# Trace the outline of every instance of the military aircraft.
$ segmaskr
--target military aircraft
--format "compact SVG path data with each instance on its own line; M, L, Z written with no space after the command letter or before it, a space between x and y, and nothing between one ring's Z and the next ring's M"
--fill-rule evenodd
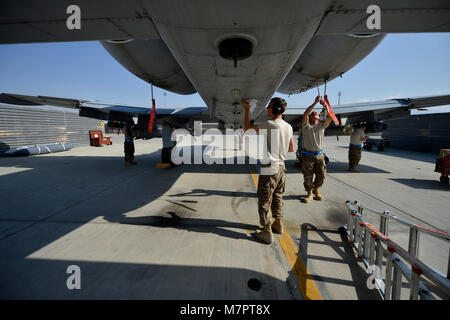
M450 32L450 4L444 0L373 1L363 0L325 0L321 1L297 0L228 1L142 0L121 1L117 0L59 0L51 3L35 0L13 0L0 2L0 44L70 41L100 41L104 48L125 68L151 85L179 94L199 94L207 106L176 109L163 109L152 106L138 107L100 103L95 101L39 96L30 96L6 93L0 95L0 101L11 104L28 105L49 105L79 109L79 115L108 121L107 128L120 128L132 117L138 117L139 138L163 137L162 162L169 162L174 142L170 140L170 133L177 128L192 128L194 119L217 123L220 129L232 128L236 129L243 125L240 103L243 99L255 99L257 104L251 116L257 123L266 117L264 108L276 91L285 94L299 93L315 88L340 76L364 59L389 33ZM408 110L450 104L450 95L430 97L409 98L345 105L333 109L337 117L347 117L347 125L362 122L368 123L369 132L383 130L382 120L410 116ZM298 128L299 119L306 108L289 108L285 114L285 119ZM343 135L343 125L328 127L328 134Z

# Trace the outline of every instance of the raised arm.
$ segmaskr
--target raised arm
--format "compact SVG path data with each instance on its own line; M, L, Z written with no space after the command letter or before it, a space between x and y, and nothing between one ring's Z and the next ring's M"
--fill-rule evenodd
M242 100L242 105L245 111L244 126L244 131L246 131L249 129L253 129L257 131L259 130L259 127L256 125L252 125L250 124L249 115L249 110L250 106L248 102L246 100Z
M370 137L364 134L366 133L363 133L361 139L362 142L364 142Z
M307 108L302 117L302 124L305 125L308 123L308 117L309 113L313 110L314 106L320 101L321 97L319 96L317 96L313 104Z
M327 113L327 117L325 121L324 122L324 126L327 127L331 124L332 120L332 117L328 114Z
M327 113L327 117L324 122L323 120L322 122L326 129L329 125L330 125L332 121L332 117L328 114ZM325 109L325 103L323 99L321 97L320 99L320 103Z

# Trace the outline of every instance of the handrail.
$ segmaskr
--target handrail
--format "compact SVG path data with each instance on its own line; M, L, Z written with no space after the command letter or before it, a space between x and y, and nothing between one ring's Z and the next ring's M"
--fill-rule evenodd
M426 228L396 217L387 211L378 211L364 206L356 202L345 201L349 209L348 223L345 227L349 239L349 243L354 246L358 254L358 258L362 259L369 271L374 271L372 267L378 267L378 277L375 282L384 299L400 299L400 295L402 287L402 277L404 276L409 281L411 288L410 299L436 299L420 279L422 276L428 279L432 283L439 288L440 292L435 294L444 299L450 299L450 281L448 278L449 270L446 278L439 272L428 266L418 259L419 236L419 232L425 232L448 242L449 238L447 233ZM410 235L408 251L404 249L388 237L388 218L392 218L410 227ZM380 227L381 231L372 226L363 216L364 210L368 210L380 216ZM384 265L382 259L386 257L386 264L385 281L381 279L381 269ZM411 264L409 269L405 263Z
M442 231L426 228L420 225L414 224L410 222L400 218L392 214L388 211L378 211L360 204L358 204L358 207L360 207L366 210L370 210L371 212L379 215L383 215L391 219L393 219L404 225L408 226L408 227L417 229L432 236L445 240L450 242L450 234L447 233Z

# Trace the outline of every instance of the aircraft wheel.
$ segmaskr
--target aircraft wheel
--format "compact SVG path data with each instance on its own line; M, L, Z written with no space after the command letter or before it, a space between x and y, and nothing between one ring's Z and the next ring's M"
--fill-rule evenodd
M450 180L448 176L441 176L440 178L440 182L445 184L449 184L449 180Z
M372 150L372 145L370 144L365 144L364 147L365 150L370 151Z
M386 148L385 147L383 144L381 144L377 147L378 149L378 151L382 151Z

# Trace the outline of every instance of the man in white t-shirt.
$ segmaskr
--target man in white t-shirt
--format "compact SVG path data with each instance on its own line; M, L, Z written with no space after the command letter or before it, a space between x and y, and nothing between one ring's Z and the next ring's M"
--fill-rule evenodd
M259 174L257 195L258 197L258 209L260 220L263 230L255 233L256 238L269 244L274 242L273 233L282 234L283 232L282 218L283 214L282 209L282 196L285 190L286 172L284 161L288 152L295 152L292 127L282 119L282 113L287 109L287 102L281 98L276 97L272 98L267 108L268 120L260 125L251 125L249 119L249 104L246 100L241 102L245 111L245 115L244 130L253 129L266 136L267 148L266 160L270 160L268 164L261 167L261 174ZM267 132L262 132L263 128ZM269 215L270 210L272 217Z
M359 172L356 168L361 158L361 152L362 142L363 142L367 140L368 136L366 136L364 132L366 128L364 124L362 124L354 131L350 138L349 153L348 152L349 166L349 171L352 172Z

